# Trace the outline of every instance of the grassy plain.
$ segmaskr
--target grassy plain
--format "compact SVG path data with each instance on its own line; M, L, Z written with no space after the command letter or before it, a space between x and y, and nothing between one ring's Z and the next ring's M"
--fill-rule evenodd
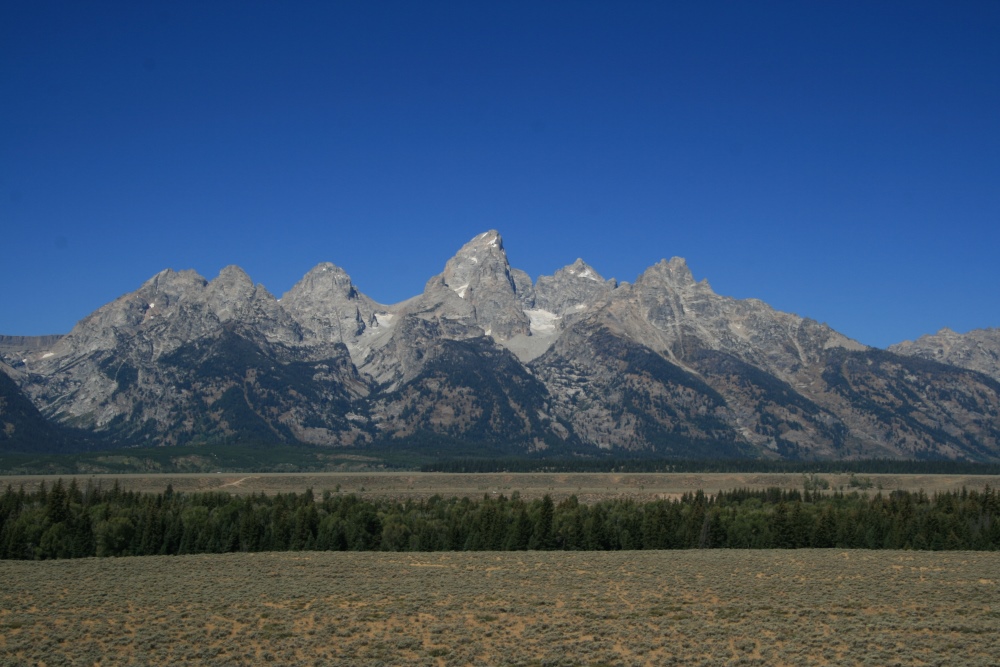
M443 553L269 553L0 563L0 665L454 665L995 665L1000 654L999 554L975 552L886 552L802 550L760 551Z
M549 494L557 501L574 494L584 503L615 497L629 497L639 500L671 498L700 489L708 493L739 488L760 489L770 487L802 490L805 477L799 473L498 473L331 472L327 473L239 473L32 475L0 476L0 488L24 486L26 492L34 491L43 480L49 485L61 477L66 483L75 478L82 489L89 482L109 489L116 481L123 490L159 493L169 484L178 492L223 491L235 494L293 492L300 493L311 487L317 495L325 490L337 490L369 498L384 497L423 499L435 495L477 498L487 494L503 494L509 497L515 491L528 500ZM918 475L888 474L854 477L872 482L868 492L901 490L933 492L998 487L1000 477L992 475ZM819 476L829 484L830 489L858 490L851 487L851 474L828 474Z

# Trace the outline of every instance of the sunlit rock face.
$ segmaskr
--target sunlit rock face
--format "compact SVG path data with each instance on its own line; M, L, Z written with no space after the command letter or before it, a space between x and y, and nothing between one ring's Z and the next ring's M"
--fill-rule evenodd
M526 274L519 272L515 276L508 262L501 237L498 232L492 230L479 235L466 244L446 264L439 284L452 292L471 306L471 321L483 329L486 334L501 340L506 340L517 334L527 334L530 329L529 319L524 313L523 303L518 291L518 277L524 292L530 293L530 282L525 283ZM437 289L437 284L431 282L430 290Z
M977 371L987 375L1000 382L1000 328L977 329L962 335L945 327L936 334L923 336L914 341L906 341L890 346L889 351L904 355L918 357Z

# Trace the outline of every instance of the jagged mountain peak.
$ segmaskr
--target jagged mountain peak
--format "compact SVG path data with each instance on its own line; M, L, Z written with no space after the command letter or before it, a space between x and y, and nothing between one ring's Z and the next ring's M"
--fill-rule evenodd
M320 276L340 279L343 278L350 282L350 277L343 268L331 262L321 262L307 272L306 277L315 276Z
M294 302L299 299L307 298L329 298L337 296L347 299L357 299L360 293L356 289L350 277L344 269L330 262L322 262L314 267L308 272L282 297L282 303Z
M477 235L464 244L456 253L455 258L472 257L481 257L485 255L490 255L501 257L506 261L506 255L502 235L496 230L488 230Z
M603 277L580 257L574 263L560 270L568 273L576 277L587 279L598 282L604 282Z
M379 313L386 313L387 309L357 290L347 272L338 266L329 262L323 262L313 268L281 298L281 307L302 327L308 338L321 343L344 343L353 351L356 340L362 335L379 325Z
M209 282L207 286L207 298L212 308L221 319L229 319L247 302L255 296L255 287L253 281L243 269L234 265L230 265L223 268L217 277Z
M503 252L503 244L502 237L497 230L493 229L479 234L464 245L462 249L463 250L479 247L480 248L495 248Z
M140 287L140 291L147 290L153 293L162 292L168 294L178 294L191 289L197 290L205 287L209 283L205 278L192 269L177 271L169 268L161 271L150 278Z
M443 273L428 282L424 295L445 309L444 316L462 320L480 327L489 335L501 340L507 340L519 334L530 335L529 321L523 310L525 302L534 301L530 296L530 279L523 273L511 269L500 234L495 229L479 234L463 246L446 264ZM471 314L465 306L448 305L448 299L442 299L436 290L446 287L471 306Z
M539 276L535 288L535 301L537 308L559 315L581 310L588 305L601 303L619 285L615 279L606 280L592 267L579 258L575 262L556 271L553 276Z
M507 284L512 292L516 290L514 281L510 274L510 267L500 234L494 229L478 235L468 242L448 261L442 274L445 284L462 298L468 298L470 289L475 289L483 280L483 275L487 278L489 288Z
M80 322L66 338L74 340L93 335L99 331L116 338L152 330L171 331L170 336L161 336L169 349L180 343L216 333L221 325L230 324L240 326L273 342L291 343L297 341L300 335L291 319L282 310L275 297L262 284L256 284L240 266L230 265L223 268L211 282L192 270L175 271L168 269L155 275L134 292L125 295L103 307Z
M225 266L221 269L218 275L212 282L224 282L231 283L248 284L252 286L253 282L245 270L234 264Z
M700 284L708 285L707 281L696 282L685 258L675 256L669 260L663 259L650 267L637 278L637 284L642 281L655 281L668 284L677 288L682 288Z

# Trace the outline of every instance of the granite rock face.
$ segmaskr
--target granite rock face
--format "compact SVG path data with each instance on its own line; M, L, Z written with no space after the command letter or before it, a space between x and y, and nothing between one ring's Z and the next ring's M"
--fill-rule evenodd
M552 276L540 276L535 287L535 304L537 308L551 312L560 317L583 309L589 306L599 304L606 300L618 285L616 279L604 280L597 271L588 265L581 259L577 259L574 263L559 270Z
M696 281L683 258L664 260L647 269L631 284L606 279L581 259L536 281L509 264L500 234L490 230L468 241L416 297L386 306L362 294L343 270L328 262L316 266L279 300L237 267L227 267L211 282L191 271L163 271L132 292L93 312L65 336L36 340L0 338L1 371L52 425L79 427L119 445L203 442L302 442L325 445L422 446L476 448L496 454L542 451L589 454L602 450L686 457L760 456L778 458L934 457L1000 459L1000 384L996 380L995 331L963 337L949 332L884 351L870 349L815 321L779 311L756 299L738 300L716 294L706 280ZM18 402L19 423L30 423L31 414Z
M351 436L346 410L352 390L364 391L344 345L333 347L322 361L304 343L303 329L262 285L254 285L239 267L227 267L211 282L192 271L162 271L134 291L95 311L47 350L30 355L14 367L24 391L45 415L63 424L89 429L123 444L174 444L245 437L295 441L340 441ZM337 437L320 437L306 425L310 420L339 426ZM292 395L284 393L290 375L303 385ZM315 400L302 400L311 394Z
M499 340L509 339L515 335L529 333L529 321L523 310L523 303L518 291L518 281L522 282L521 288L530 294L530 280L523 272L512 273L499 232L493 230L480 234L462 247L455 256L448 261L437 282L432 280L428 289L435 290L443 287L453 292L470 306L469 310L462 308L455 309L457 315L481 327L485 333Z
M888 350L898 354L923 358L980 372L1000 381L1000 329L995 328L977 329L962 335L945 327L934 335L925 335L914 341L906 341L890 346Z
M342 345L348 349L357 364L367 342L378 335L392 319L389 310L358 291L345 271L331 263L322 263L311 270L283 296L280 302L282 308L300 327L302 337L300 346L305 356L315 358L328 357L335 346Z

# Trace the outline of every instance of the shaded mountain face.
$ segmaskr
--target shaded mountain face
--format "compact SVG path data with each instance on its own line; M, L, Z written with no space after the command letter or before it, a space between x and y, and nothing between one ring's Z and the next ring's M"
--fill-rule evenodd
M396 390L384 393L373 399L371 409L377 420L378 436L391 439L410 438L420 439L435 434L457 441L469 441L495 448L514 443L529 451L544 450L553 445L562 445L569 439L570 429L553 416L546 387L507 350L494 344L486 335L462 340L437 339L428 346L419 373Z
M850 430L849 448L851 453L881 448L885 456L916 458L955 457L990 458L996 456L996 443L1000 441L1000 384L982 374L948 365L916 358L909 358L878 349L856 354L835 350L828 356L822 378L831 405L836 406Z
M753 447L746 448L730 427L725 399L699 376L669 361L649 348L616 333L598 322L581 322L565 333L548 352L531 363L530 368L548 389L552 402L552 414L563 423L571 425L574 435L583 441L604 449L637 450L652 449L666 456L697 456L724 457L744 456L754 453Z
M95 439L84 432L78 432L47 420L25 395L20 390L10 375L13 371L4 364L0 364L0 451L21 451L30 450L37 447L39 443L44 443L47 450L58 452L79 450L96 444Z
M676 258L651 266L632 284L605 279L581 259L535 281L510 265L500 234L492 230L470 239L416 297L395 305L382 305L365 296L339 266L320 263L279 300L235 266L209 281L191 271L165 271L81 321L68 335L39 341L10 337L0 340L6 373L49 424L74 425L121 445L228 441L429 447L438 452L632 452L683 457L765 456L798 458L929 457L992 459L1000 458L1000 384L977 371L988 355L965 368L939 353L945 363L868 348L815 321L776 311L763 302L716 295L707 281L696 281L684 260Z

